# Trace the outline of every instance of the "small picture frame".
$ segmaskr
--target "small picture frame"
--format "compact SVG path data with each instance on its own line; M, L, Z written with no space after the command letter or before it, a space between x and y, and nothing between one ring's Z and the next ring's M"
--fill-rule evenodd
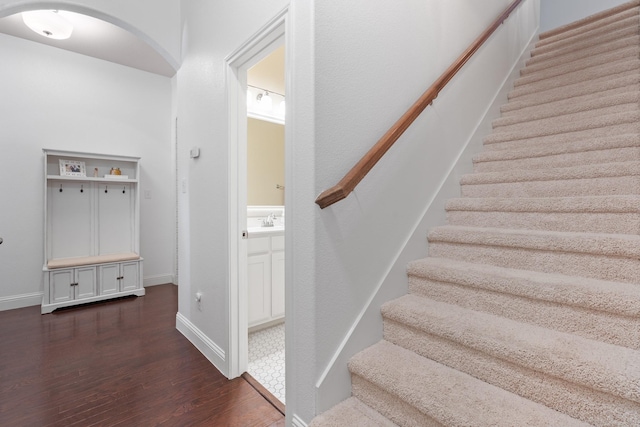
M59 162L60 172L60 176L85 177L86 177L86 171L85 162L81 161L67 160L60 159Z

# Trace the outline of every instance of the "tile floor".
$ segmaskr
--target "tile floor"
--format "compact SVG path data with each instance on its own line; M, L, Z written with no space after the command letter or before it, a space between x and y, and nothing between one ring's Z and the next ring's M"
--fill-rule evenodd
M248 373L252 376L259 382L284 404L285 402L285 338L284 323L249 334L249 356Z

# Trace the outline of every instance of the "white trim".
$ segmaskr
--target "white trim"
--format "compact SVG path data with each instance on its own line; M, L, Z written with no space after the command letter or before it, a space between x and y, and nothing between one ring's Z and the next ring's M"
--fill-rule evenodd
M179 311L176 315L176 328L180 332L206 357L220 372L224 372L225 357L225 353L223 349L210 339L183 315Z
M166 284L176 284L176 280L174 275L168 274L163 275L159 275L144 277L143 282L143 287L147 287Z
M375 343L383 337L363 337L362 330L363 325L370 325L382 321L380 317L380 306L389 299L384 291L388 282L397 283L396 271L402 271L402 275L406 278L407 252L413 248L412 243L417 239L421 241L425 239L426 233L418 233L419 230L428 229L427 223L433 225L433 219L429 214L441 206L440 201L458 197L460 171L470 168L470 152L478 148L470 143L480 139L478 132L485 134L486 125L494 118L493 113L498 112L506 97L506 93L510 90L513 80L517 78L537 38L537 28L536 30L498 89L491 103L483 113L481 119L455 161L441 182L435 194L427 203L422 213L391 263L333 355L331 359L317 380L316 385L318 399L316 406L317 413L323 412L349 396L350 390L350 378L345 368L350 357L357 351Z
M308 425L301 419L296 415L294 414L292 418L292 427L308 427Z
M285 8L235 51L225 58L226 67L227 99L229 114L228 202L229 216L229 271L229 321L228 376L233 379L246 371L248 354L247 272L247 249L246 240L240 240L241 232L246 226L247 217L246 174L246 144L240 144L239 141L246 141L247 130L246 119L247 115L246 96L246 71L273 51L274 46L284 43L285 26L288 8Z
M0 311L10 310L15 309L41 305L43 296L43 292L35 292L26 294L16 295L5 297L0 297Z

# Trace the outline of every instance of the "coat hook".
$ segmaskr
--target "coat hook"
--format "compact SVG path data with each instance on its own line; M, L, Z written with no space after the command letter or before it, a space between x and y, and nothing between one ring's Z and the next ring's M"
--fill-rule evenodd
M124 188L123 186L123 190L122 193L125 194L126 193L125 188L126 190L126 185Z
M62 184L60 184L60 187L59 192L63 192Z
M108 186L105 186L105 193L108 193Z
M84 192L83 188L83 184L82 183L80 192L83 193Z

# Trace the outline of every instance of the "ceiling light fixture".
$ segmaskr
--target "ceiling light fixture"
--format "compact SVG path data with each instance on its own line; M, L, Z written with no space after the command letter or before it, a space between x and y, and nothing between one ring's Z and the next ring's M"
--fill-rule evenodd
M265 110L269 111L272 109L273 103L268 91L265 91L264 94L261 93L257 95L257 99L259 106Z
M22 17L24 22L30 29L39 34L48 38L60 40L67 39L70 37L73 31L73 26L65 17L60 14L58 10L35 10L22 12Z

